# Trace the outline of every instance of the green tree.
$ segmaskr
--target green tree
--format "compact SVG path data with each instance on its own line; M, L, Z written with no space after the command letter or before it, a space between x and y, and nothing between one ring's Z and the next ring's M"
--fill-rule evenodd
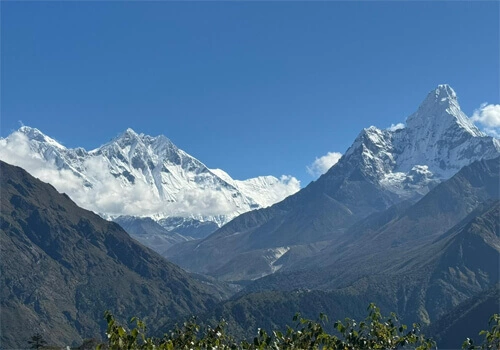
M37 332L32 336L30 340L28 340L28 344L29 344L31 349L40 349L47 345L47 343L43 338L43 336L39 333Z
M166 334L162 339L149 338L145 336L146 327L143 322L135 318L130 321L137 326L129 331L117 324L111 313L106 312L105 316L108 323L107 333L109 342L106 348L113 349L145 349L150 350L157 349L164 350L191 349L195 350L216 349L257 349L261 350L268 349L276 350L287 349L334 349L351 350L392 349L409 348L423 350L435 347L434 342L422 336L416 323L409 331L406 325L400 325L394 313L389 317L382 316L379 309L374 304L370 304L368 317L363 321L358 323L350 319L336 322L333 329L338 335L331 335L324 330L328 321L326 316L321 313L318 322L302 318L297 313L294 317L295 327L288 326L286 332L274 331L269 335L264 329L259 329L252 343L244 341L237 343L229 336L225 334L224 328L226 324L222 320L215 328L207 327L202 330L194 318Z
M494 314L490 317L489 322L491 329L489 330L483 330L478 334L484 336L483 343L479 346L475 345L472 339L468 338L465 341L462 346L462 349L472 350L475 349L491 349L500 350L500 314Z

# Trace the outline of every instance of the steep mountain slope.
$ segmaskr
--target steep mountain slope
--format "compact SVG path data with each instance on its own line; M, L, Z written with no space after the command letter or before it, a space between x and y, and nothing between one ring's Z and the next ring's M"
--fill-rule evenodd
M297 323L293 321L293 317L298 311L305 318L317 320L320 313L326 314L330 322L324 326L328 332L334 333L333 324L336 320L343 320L347 317L354 318L358 321L365 318L367 314L367 308L372 300L365 295L349 295L346 299L346 293L342 291L326 291L296 290L294 291L267 291L259 293L251 293L221 303L200 318L216 322L222 318L228 323L228 332L238 338L252 340L258 328L264 329L270 334L272 330L286 330L286 325L294 327ZM391 312L387 304L379 297L380 304L378 305L385 315Z
M258 208L266 207L297 191L299 187L298 181L291 177L284 176L280 179L270 176L265 176L243 181L233 180L227 173L218 169L212 170L196 159L177 147L164 136L153 137L135 132L130 128L103 146L89 152L82 148L68 149L36 129L25 126L0 141L1 157L4 161L23 167L36 176L51 183L61 191L65 191L81 206L99 213L106 217L116 217L121 215L148 216L158 220L168 218L172 219L195 220L215 223L218 227L241 213Z
M326 313L331 320L342 319L347 316L359 320L366 315L366 306L373 301L387 314L392 311L396 312L403 323L410 324L417 322L426 325L439 322L428 332L439 337L440 342L454 341L453 349L459 341L459 345L467 338L477 336L477 327L471 327L471 323L477 322L479 327L487 328L485 324L492 313L498 311L498 301L493 298L499 294L490 289L499 283L500 233L499 221L500 201L494 200L481 205L458 224L437 238L414 249L408 247L388 248L384 254L377 254L334 264L326 267L286 273L281 271L258 280L233 298L218 305L209 315L213 318L224 317L239 336L248 337L257 325L270 329L290 324L292 315L297 311L314 320L320 312ZM256 322L264 319L264 324Z
M493 313L500 313L500 285L496 284L495 286L482 292L460 304L444 315L426 330L427 334L436 340L439 349L459 349L465 339L462 339L464 335L474 340L474 343L479 345L484 340L484 336L480 336L479 332L483 330L491 329L491 325L488 322Z
M121 216L114 219L113 221L117 223L133 238L150 248L161 254L171 247L181 242L185 242L193 239L192 237L186 236L173 232L167 230L158 223L149 217L141 218L126 216Z
M323 242L323 246L305 257L292 259L286 255L292 253L295 247L285 254L277 263L286 265L278 273L253 282L251 290L274 289L284 290L302 288L334 289L347 286L366 276L385 274L413 273L443 254L445 250L443 244L453 237L452 233L488 212L490 225L485 227L484 222L479 226L485 231L481 234L492 233L491 237L486 237L486 242L495 246L495 235L500 234L494 204L500 197L499 191L500 181L500 158L476 162L464 168L450 179L437 186L419 201L411 206L406 203L392 207L385 211L371 216L350 228L347 233L334 242Z
M401 205L397 206L380 214L376 214L351 227L343 237L343 245L333 245L325 248L322 252L296 263L302 267L312 267L327 266L343 260L348 261L362 259L363 256L386 255L389 249L403 249L407 246L414 248L420 245L433 240L470 215L474 210L490 200L499 199L500 185L500 158L478 161L465 167L450 179L438 185L419 201L403 210L399 210ZM376 218L385 218L376 222Z
M0 189L1 193L0 230L1 255L0 272L1 348L25 348L27 339L34 333L39 331L50 344L61 346L81 343L82 339L102 335L105 328L102 312L110 310L123 320L135 315L148 319L150 325L171 321L207 310L223 297L207 283L203 284L195 280L179 268L133 240L119 225L104 220L92 212L79 208L67 195L58 193L52 186L36 179L20 168L0 162Z
M281 265L278 260L283 251L293 251L293 246L340 240L351 226L370 215L384 210L403 201L416 201L439 183L455 174L462 167L480 159L490 159L500 155L500 142L480 132L460 110L455 92L447 85L440 85L428 95L416 112L409 117L405 127L382 130L372 127L363 130L338 163L316 181L294 195L271 207L250 212L238 217L203 240L184 243L165 254L173 261L190 270L214 275L226 279L254 279L278 271Z

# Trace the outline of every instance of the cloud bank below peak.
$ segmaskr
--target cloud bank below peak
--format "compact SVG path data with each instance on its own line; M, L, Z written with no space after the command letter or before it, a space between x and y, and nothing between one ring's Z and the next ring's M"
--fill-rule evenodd
M0 140L0 159L10 164L22 167L34 176L53 185L58 191L69 195L79 206L107 217L114 217L122 215L143 216L158 218L173 216L192 217L199 219L214 221L221 224L235 216L256 207L267 207L300 190L300 182L292 176L282 176L278 178L270 176L263 176L242 181L234 180L223 171L216 172L221 180L213 179L201 184L193 181L194 175L189 173L182 179L185 170L177 169L175 164L168 164L169 171L156 180L168 183L170 173L175 171L175 179L180 181L175 188L162 190L170 190L173 200L163 200L156 187L151 185L143 176L144 170L129 168L129 174L134 173L135 180L131 183L118 176L116 171L110 171L113 160L95 152L87 153L75 161L74 150L58 147L46 142L45 136L34 141L24 132L16 131L6 138ZM230 183L229 188L222 185L224 181ZM72 159L74 163L65 163L66 159ZM120 162L120 167L128 165ZM211 186L212 180L216 185Z

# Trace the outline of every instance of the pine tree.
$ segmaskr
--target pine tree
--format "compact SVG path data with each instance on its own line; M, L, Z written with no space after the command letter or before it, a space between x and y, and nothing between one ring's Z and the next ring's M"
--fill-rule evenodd
M36 350L43 348L47 343L43 338L43 336L39 333L38 332L32 336L31 339L32 340L28 340L28 344L30 344L30 348L33 349L38 349Z

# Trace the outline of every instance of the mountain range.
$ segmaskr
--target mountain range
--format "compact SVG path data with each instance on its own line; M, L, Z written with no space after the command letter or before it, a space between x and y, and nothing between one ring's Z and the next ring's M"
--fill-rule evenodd
M285 326L296 311L314 319L321 311L334 318L364 317L367 304L374 302L386 313L394 310L405 323L421 322L442 346L456 346L458 338L475 334L462 334L466 323L484 324L485 315L496 311L500 269L500 141L480 132L460 109L456 93L447 85L440 85L430 92L416 112L408 117L405 124L381 130L373 126L363 130L339 161L326 173L305 188L279 201L283 181L260 179L242 183L217 170L211 170L173 146L166 138L139 135L130 130L95 151L69 150L35 129L24 127L0 142L3 157L13 159L16 153L28 168L50 179L52 186L7 163L0 163L1 177L1 315L16 322L2 322L2 345L19 346L25 325L46 332L54 344L78 343L85 337L102 333L105 325L99 322L105 309L110 309L122 319L135 315L146 318L157 328L196 312L204 322L226 319L231 333L249 339L257 327L272 329ZM195 206L197 212L184 210L189 196L213 199L234 211L213 211L220 206ZM101 216L78 207L66 194L57 193L54 187L67 189L83 203L95 202ZM162 252L163 257L130 238L123 228L140 242ZM163 258L166 257L192 273L183 271Z
M247 283L245 287L228 301L218 305L207 317L213 320L222 317L230 322L231 332L244 336L257 326L267 329L280 329L289 324L292 317L298 311L308 318L316 318L319 313L326 313L331 321L348 317L360 320L366 315L366 305L374 301L385 314L395 312L404 324L419 323L426 328L425 334L434 336L439 348L459 348L467 336L479 343L478 330L488 329L488 319L494 313L500 313L497 290L500 277L500 200L499 191L500 157L490 160L478 161L464 168L449 180L440 184L415 204L396 206L370 216L337 240L293 247L276 262L284 267L273 273ZM472 203L477 203L472 211L466 210ZM225 271L238 276L236 271ZM247 259L251 266L253 259ZM426 205L425 215L421 215Z
M481 159L491 159L500 156L500 141L481 133L460 109L456 94L448 85L440 85L430 92L416 112L409 116L405 126L380 130L373 126L363 130L338 162L316 181L297 193L268 208L251 211L236 218L206 238L183 243L168 251L165 256L188 270L209 274L228 280L251 280L276 272L301 256L314 256L327 245L343 239L355 225L371 215L383 212L394 205L410 205L421 199L440 183L457 173L461 168ZM455 201L446 198L434 205L456 205ZM464 211L471 212L477 203L471 203ZM456 199L461 201L463 194L459 187Z
M129 129L99 148L89 151L82 148L68 149L36 128L23 126L18 130L0 141L1 159L11 164L21 166L37 177L52 184L60 191L66 193L81 206L97 213L106 218L114 219L120 216L149 217L160 223L169 231L177 230L194 237L210 233L236 216L250 210L266 207L299 190L300 184L294 177L283 176L279 179L272 176L263 176L242 181L233 179L221 169L210 169L198 160L177 147L163 135L155 137L137 133Z

